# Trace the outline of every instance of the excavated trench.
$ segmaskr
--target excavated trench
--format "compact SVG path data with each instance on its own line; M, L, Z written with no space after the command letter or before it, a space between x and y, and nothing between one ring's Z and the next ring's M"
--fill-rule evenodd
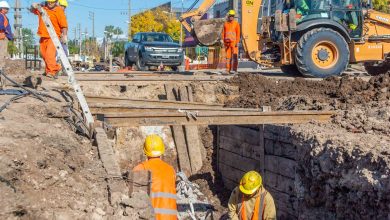
M390 74L373 78L368 82L354 78L330 79L322 81L309 81L298 79L292 81L267 79L258 75L244 74L229 81L223 82L174 83L173 86L191 86L195 102L226 104L233 107L252 107L271 106L273 110L335 110L336 114L330 123L324 124L312 123L296 125L222 126L198 126L199 138L202 144L202 167L188 178L197 184L208 202L214 206L215 218L224 218L230 192L237 184L244 172L251 170L257 170L262 173L265 188L274 196L279 219L386 219L390 217L390 181L389 177L390 159L390 90ZM176 146L171 126L145 127L119 128L110 131L116 157L123 172L130 169L143 160L142 143L147 134L158 133L164 138L167 148L165 159L177 169L179 165ZM92 95L146 99L167 99L163 83L123 83L104 85L84 86L84 93Z

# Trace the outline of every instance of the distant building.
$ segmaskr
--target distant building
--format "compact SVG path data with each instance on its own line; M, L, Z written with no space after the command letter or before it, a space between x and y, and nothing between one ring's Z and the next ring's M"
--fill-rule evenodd
M223 18L227 15L228 11L232 8L232 1L228 0L222 0L213 6L213 17L216 18ZM241 15L241 0L238 0L238 10L236 13L239 15ZM238 21L240 24L241 22L241 16L239 16Z

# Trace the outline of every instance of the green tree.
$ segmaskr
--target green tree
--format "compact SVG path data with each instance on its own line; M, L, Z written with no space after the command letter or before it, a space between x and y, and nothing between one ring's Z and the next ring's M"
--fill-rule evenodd
M388 0L373 0L373 5L375 10L382 11L380 12L390 13L390 1Z
M105 34L109 39L113 39L111 38L115 35L119 35L123 34L123 32L121 28L113 26L114 25L108 25L110 26L106 26L105 29Z
M112 46L112 53L113 57L122 57L124 54L124 46L126 42L124 41L117 41L119 42L114 42Z
M24 47L31 47L35 45L35 35L31 29L27 28L22 28L22 32L23 38Z
M7 47L8 53L12 56L13 56L19 53L18 49L15 45L13 41L9 41Z

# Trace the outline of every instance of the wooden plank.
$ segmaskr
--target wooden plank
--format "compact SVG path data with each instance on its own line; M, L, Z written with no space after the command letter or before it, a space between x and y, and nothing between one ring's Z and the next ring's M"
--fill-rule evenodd
M176 125L175 126L171 126L172 134L175 144L177 152L180 170L186 174L189 177L191 173L191 169L189 155L187 149L184 132L183 127L184 126ZM168 100L176 100L176 99L173 92L173 86L168 84L165 84L165 88Z
M289 159L281 157L270 155L265 155L265 169L267 173L267 169L268 170L274 173L282 175L294 179L295 175L296 161Z
M233 152L247 158L250 158L256 160L260 160L259 147L259 146L250 145L250 144L243 142L241 142L235 139L223 136L220 136L220 148L229 151Z
M179 112L165 112L162 114L150 112L140 113L129 113L123 114L119 113L113 114L105 114L105 119L111 126L118 127L141 126L186 125L222 125L257 124L280 124L303 123L307 123L312 121L325 122L329 121L332 114L313 112L310 113L306 112L298 112L260 113L253 114L253 112L219 112L221 111L208 112L200 110L192 112L194 116L185 111Z
M296 146L295 146L292 144L290 144L282 142L276 140L276 141L268 139L265 139L265 153L269 155L273 155L288 158L294 160L296 157L297 151Z
M236 187L237 187L239 183L231 180L227 178L223 177L222 176L222 180L226 189L232 190Z
M221 134L222 136L231 137L238 140L254 145L259 145L258 131L257 131L253 129L247 128L241 126L237 126L231 125L233 126L221 126Z
M220 149L219 156L220 163L223 163L230 166L231 167L238 169L242 171L259 170L260 170L260 165L258 161L253 159L247 158L235 153L230 152L223 149Z
M266 188L271 195L273 196L276 206L277 210L279 209L284 211L288 213L289 215L293 216L297 216L298 208L298 203L297 198L293 195L291 195L279 192L269 187L267 188Z
M234 182L240 183L239 182L240 180L245 173L244 171L233 168L225 164L221 163L220 162L219 169L220 167L220 172L224 179L225 178L226 178Z
M198 128L197 126L187 125L189 126L184 126L185 134L187 142L187 148L190 161L192 174L198 173L197 172L201 169L203 165L201 147L200 138ZM188 91L186 86L182 86L184 87L180 87L179 92L181 101L189 101L189 96Z
M185 105L185 106L196 107L203 107L207 106L211 108L214 107L223 107L223 104L214 103L210 103L188 102L182 102L171 100L154 100L134 99L117 97L97 96L93 96L90 95L86 96L88 103L95 103L116 104L122 104L129 103L146 105L157 106L176 106L181 107Z
M264 136L264 125L260 125L259 128L259 153L260 157L259 159L260 167L260 171L263 176L264 179L268 178L267 177L267 175L265 171L265 153Z
M268 186L281 192L283 192L291 195L295 195L295 183L294 179L293 179L280 175L274 173L269 171L265 171L263 180L266 187L268 187Z
M109 199L112 204L117 204L121 201L122 195L128 195L129 190L125 183L122 179L122 175L121 170L117 161L115 155L114 151L112 147L112 143L108 139L107 135L102 127L96 127L95 130L95 139L97 146L99 154L100 159L107 174L106 178L107 178L109 194Z
M130 188L130 194L132 194L134 192L145 192L149 195L150 195L151 185L151 172L146 170L140 170L142 171L130 172L130 175L128 183L128 184Z

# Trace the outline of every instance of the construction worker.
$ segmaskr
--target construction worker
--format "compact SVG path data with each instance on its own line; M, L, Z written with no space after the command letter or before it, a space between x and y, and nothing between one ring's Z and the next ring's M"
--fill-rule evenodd
M152 205L156 216L156 220L177 220L176 188L175 186L176 176L174 168L159 158L164 154L165 150L164 144L162 138L157 135L153 134L146 137L143 150L148 159L144 162L141 163L134 168L133 167L133 171L147 170L151 172L152 179L151 188L151 194L150 196Z
M240 26L238 22L234 20L235 16L235 11L233 10L229 10L228 15L227 21L224 24L223 28L222 37L223 43L225 47L226 57L226 68L228 73L231 73L232 68L234 72L237 72L238 64L238 44L240 41Z
M67 0L58 0L58 4L64 11L64 13L67 7L68 7L68 3ZM65 43L61 42L63 48L66 55L69 56L69 54L68 45Z
M276 210L273 198L269 192L263 187L262 183L262 179L259 173L255 171L248 171L242 178L238 187L235 188L232 193L229 200L228 205L229 212L228 213L230 220L272 220L276 219Z
M67 0L58 0L58 4L65 12L65 10L68 6L68 4Z
M10 8L9 4L5 1L0 1L0 69L4 68L5 62L5 58L6 60L9 56L8 51L8 41L13 40L13 36L11 28L8 17L6 15L8 12Z
M50 78L57 78L58 75L62 68L56 61L56 49L54 44L42 19L39 11L37 10L38 4L34 3L31 11L39 17L39 25L37 34L40 36L40 49L41 55L45 63L46 67L44 75ZM62 43L67 44L68 38L67 36L68 28L67 20L63 9L57 5L57 0L46 0L46 4L42 7L46 12L50 18L56 33Z
M298 22L302 21L305 16L308 15L308 14L310 10L309 6L306 0L299 0L295 1L297 13L296 18L297 18L297 22Z

